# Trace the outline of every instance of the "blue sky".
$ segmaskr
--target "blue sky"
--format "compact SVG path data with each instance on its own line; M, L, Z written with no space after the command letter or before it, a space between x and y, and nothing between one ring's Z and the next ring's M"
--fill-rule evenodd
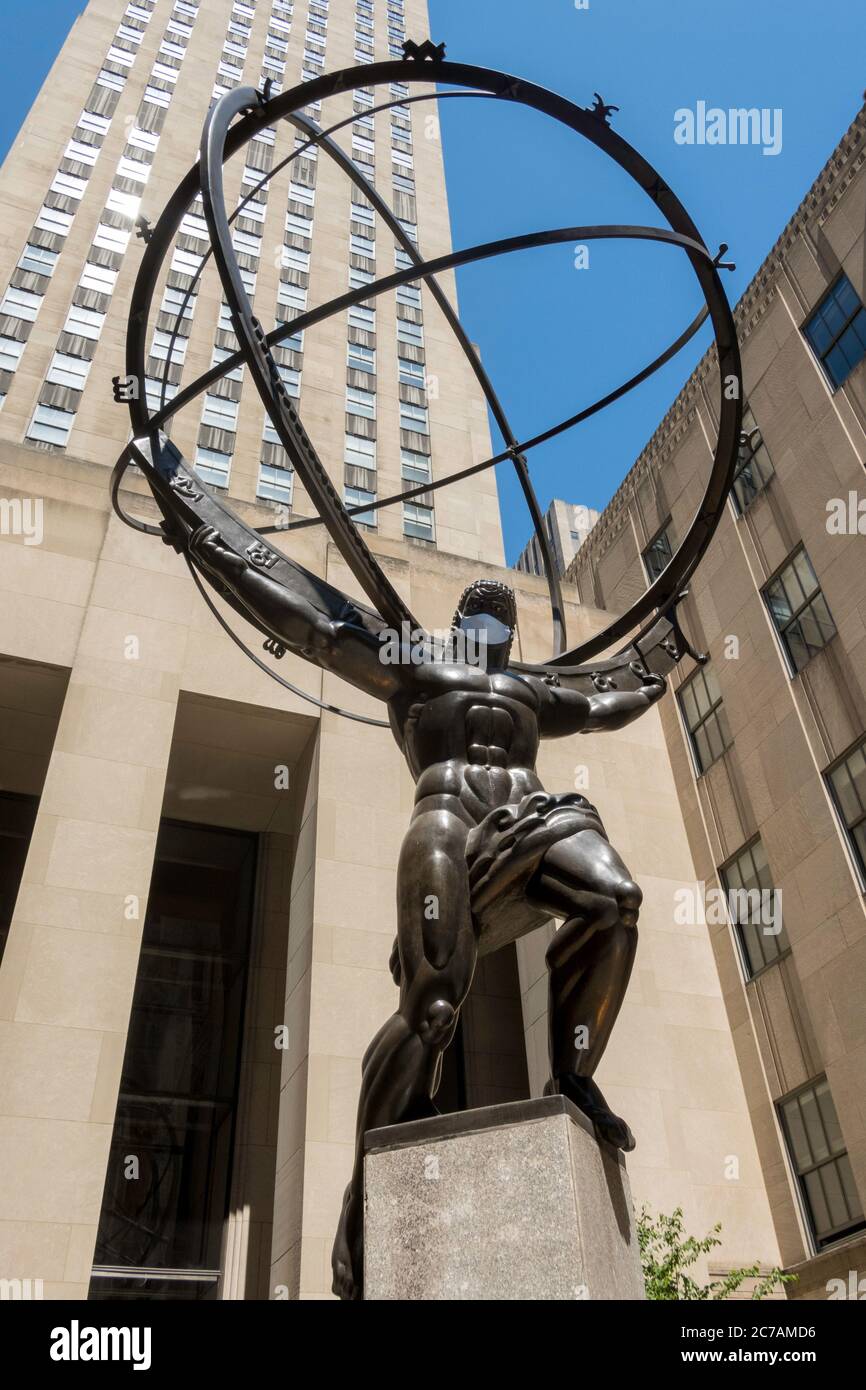
M620 107L614 127L655 165L686 206L712 249L725 240L738 270L724 280L732 302L740 294L857 111L866 79L866 6L862 0L729 0L718 8L688 0L591 0L587 10L565 0L429 0L431 37L447 43L449 57L512 71L587 105L595 90ZM535 251L466 269L459 274L460 313L483 358L518 437L528 437L593 400L646 364L686 326L701 302L686 259L668 247L592 243L588 269L576 270L572 246ZM595 151L538 115L499 103L474 101L442 103L442 125L454 241L459 246L543 227L598 222L659 222L652 204ZM555 496L599 507L605 505L672 400L708 341L703 336L650 382L600 416L529 456L542 506ZM4 100L0 116L0 155L5 155L83 0L42 0L36 24L7 25L1 60ZM677 144L674 112L701 102L710 107L756 107L782 110L782 150L767 157L758 146ZM498 469L508 556L512 561L528 536L529 522L508 465Z
M723 280L732 302L740 295L862 103L866 71L866 4L861 0L728 1L719 7L690 0L592 0L587 11L568 0L430 0L431 38L447 42L447 57L509 70L588 106L595 90L621 110L613 116L615 128L654 165L684 203L712 250L725 240L738 269ZM533 251L459 272L460 312L520 438L526 438L596 399L652 359L686 326L700 305L699 289L685 257L668 247L592 243L589 269L576 271L571 247ZM615 221L658 223L652 203L578 138L537 116L497 102L442 102L442 127L455 246L548 226ZM528 457L542 507L555 495L601 508L612 495L705 348L705 335L625 400ZM709 106L782 108L782 149L766 157L758 146L688 145L674 143L674 112L701 100ZM530 530L520 491L504 464L499 473L508 558L513 562Z

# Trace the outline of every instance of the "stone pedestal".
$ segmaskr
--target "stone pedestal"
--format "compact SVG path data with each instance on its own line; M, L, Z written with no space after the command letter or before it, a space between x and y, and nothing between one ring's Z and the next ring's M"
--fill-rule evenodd
M622 1154L598 1142L590 1124L565 1098L556 1096L438 1117L368 1132L365 1143L365 1299L370 1300L637 1300L645 1298L629 1184Z

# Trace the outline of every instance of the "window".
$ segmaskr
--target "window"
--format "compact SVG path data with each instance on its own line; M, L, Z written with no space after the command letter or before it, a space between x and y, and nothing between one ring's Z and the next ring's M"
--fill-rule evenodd
M170 265L171 270L190 276L194 276L199 272L202 262L202 257L192 252L178 248L175 248Z
M781 896L774 887L762 842L758 839L741 851L721 872L730 914L738 939L746 977L750 979L789 952L790 947L783 924L775 914L781 906Z
M431 481L431 460L427 455L403 448L401 448L401 475L404 480L416 483L422 483Z
M374 440L351 434L347 434L345 440L344 463L374 471L376 467L376 448Z
M132 220L137 216L141 203L141 196L129 194L113 189L109 192L106 202L106 208Z
M425 389L425 364L415 362L402 357L398 358L399 380L401 384L412 386L421 389Z
M374 349L358 344L348 343L347 365L351 369L375 374L376 366L376 354Z
M196 297L193 293L188 296L186 291L167 285L165 289L160 307L161 311L174 317L180 316L189 319L193 317L196 301Z
M99 338L106 315L97 311L86 309L76 305L71 305L64 326L64 332L94 340Z
M0 313L22 320L31 322L36 320L44 295L26 291L10 285L0 303Z
M93 290L97 292L110 295L113 291L116 283L118 272L86 261L83 269L79 283L82 288Z
M209 232L205 217L186 212L181 222L179 229L181 233L205 241L209 241Z
M277 298L278 304L292 308L297 315L304 311L307 301L307 291L302 287L282 282L278 286Z
M376 410L376 398L374 392L351 386L347 386L346 395L346 408L348 413L368 418L375 418Z
M366 207L354 202L351 205L351 215L352 219L366 225L374 226L375 222L375 215L372 207Z
M372 259L375 259L376 251L375 241L367 239L356 234L351 234L350 239L350 250L352 253Z
M821 1078L779 1103L778 1107L790 1157L796 1173L814 1238L819 1249L860 1229L866 1224L834 1105L826 1078Z
M375 309L359 304L350 307L348 311L348 322L350 326L364 331L375 332Z
M257 487L257 496L282 503L291 507L294 471L260 463Z
M93 244L107 250L124 253L128 246L130 235L128 231L114 228L100 222L95 233Z
M67 442L75 416L74 413L38 404L27 430L27 438L64 446Z
M145 377L145 388L146 402L150 413L156 413L162 408L163 390L163 382L152 377ZM167 382L165 386L165 399L167 403L177 392L177 386Z
M290 212L286 214L285 225L287 231L303 237L309 239L312 233L312 221L302 217L297 214Z
M399 285L396 292L397 302L416 309L421 309L421 290L417 285L407 284Z
M311 206L315 203L315 190L294 181L290 181L289 190L289 197L297 202Z
M247 254L258 257L261 249L261 237L257 235L245 232L235 229L233 237L233 245L235 250Z
M763 591L772 617L793 672L801 671L816 653L824 647L836 633L836 628L805 549L800 549Z
M282 335L279 340L280 345L286 348L299 353L303 352L303 340L304 336L303 331ZM277 318L275 328L281 332L289 326L286 322Z
M721 693L712 668L707 666L698 669L677 694L689 736L698 773L702 774L720 757L733 741L723 706Z
M159 141L159 135L153 132L143 130L137 127L133 127L129 133L127 139L127 143L136 147L155 152L158 147Z
M408 344L419 348L423 346L423 326L406 320L398 319L397 330L398 342Z
M672 557L672 551L669 531L670 521L659 532L643 553L643 560L649 583L654 583L666 568Z
M77 357L55 352L47 373L46 381L70 387L83 391L91 365L89 361Z
M117 174L143 184L147 182L150 176L151 166L141 161L131 159L127 156L122 156L118 161Z
M152 356L161 360L167 359L169 354L169 347L172 335L162 330L155 330L150 351ZM170 361L178 363L183 363L187 348L187 339L179 335L175 340L172 348Z
M285 387L288 395L297 399L300 394L300 386L301 374L298 368L279 363L277 368L279 376Z
M742 434L733 484L733 494L737 513L744 513L754 499L766 486L773 473L772 464L760 431L755 422L751 410L747 407L744 412Z
M202 424L231 431L236 430L238 410L238 402L225 398L206 393L202 417Z
M222 488L227 488L231 466L231 455L199 446L196 451L195 464L196 471L200 474L203 480Z
M404 535L429 541L434 541L434 518L433 509L413 502L403 502L403 529Z
M255 835L163 821L157 841L101 1211L90 1299L206 1299L214 1297L230 1189L253 909L257 844ZM126 1181L125 1155L141 1155L140 1181Z
M360 488L346 487L344 495L344 504L350 508L358 506L363 507L375 502L377 494ZM376 527L376 511L361 511L352 518L353 522Z
M108 132L110 125L110 118L105 117L93 112L83 110L79 118L78 125L82 128L103 136Z
M99 147L83 143L71 137L64 152L64 157L90 166L94 166L99 153Z
M35 222L37 228L66 236L71 226L73 218L73 214L62 210L43 206Z
M429 422L427 408L406 402L400 402L400 425L402 429L426 435L429 434Z
M310 252L300 250L290 246L284 246L282 249L282 255L281 259L284 267L291 267L298 271L305 273L309 271L310 265Z
M0 337L0 370L15 372L26 344L6 337Z
M227 349L214 346L211 364L212 366L225 361L233 354ZM244 367L242 363L230 371L224 373L224 379L229 380L239 381L243 379Z
M37 245L27 243L18 263L19 268L48 277L52 275L59 253Z
M865 739L828 773L828 780L837 810L846 830L848 839L863 876L866 881L866 739Z
M834 389L839 387L866 355L866 311L848 278L842 274L804 325L804 334Z

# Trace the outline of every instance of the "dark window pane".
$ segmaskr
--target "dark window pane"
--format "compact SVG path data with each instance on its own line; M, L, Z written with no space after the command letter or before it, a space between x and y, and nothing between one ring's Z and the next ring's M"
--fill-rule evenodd
M12 918L38 807L38 798L8 794L0 794L0 961L3 955Z
M94 1262L100 1267L128 1267L130 1283L93 1278L93 1298L129 1297L137 1287L141 1298L210 1297L207 1273L218 1268L228 1194L255 866L255 836L164 822L158 838ZM166 1283L154 1277L162 1270L194 1271L198 1280Z
M804 326L805 335L834 387L840 386L866 354L866 314L856 292L847 277L842 275Z

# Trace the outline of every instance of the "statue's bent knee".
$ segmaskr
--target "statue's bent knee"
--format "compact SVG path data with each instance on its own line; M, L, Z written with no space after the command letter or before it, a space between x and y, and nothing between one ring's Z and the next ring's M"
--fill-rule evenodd
M456 1023L457 1013L456 1009L444 999L437 999L428 1007L425 1017L418 1030L420 1037L425 1044L437 1046L447 1042Z
M626 879L617 884L615 895L620 919L624 925L631 927L636 925L643 898L642 889L633 881Z

